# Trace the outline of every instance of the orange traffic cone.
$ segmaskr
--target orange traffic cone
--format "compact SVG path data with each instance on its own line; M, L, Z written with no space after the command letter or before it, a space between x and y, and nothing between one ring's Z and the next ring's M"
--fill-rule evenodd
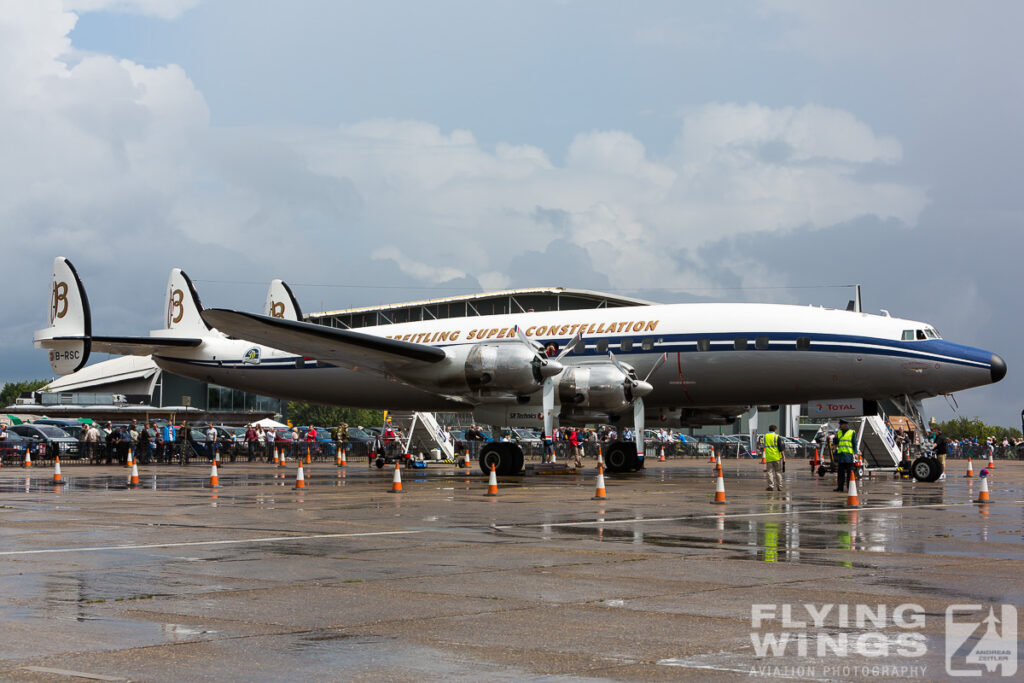
M279 455L279 448L275 447L272 452L273 456L273 463L274 465L278 465L280 464Z
M495 465L492 463L491 465L487 491L484 495L488 497L494 497L498 496L498 492L496 474Z
M30 448L26 445L25 457L23 463L23 467L31 467L32 463L31 461Z
M988 461L987 468L991 469L994 468L993 452L991 451L990 450Z
M347 465L344 448L340 444L337 448L337 454L336 463L337 467L344 467Z
M717 472L715 494L713 502L715 504L725 504L726 502L724 480L720 463L717 463Z
M817 469L820 465L819 453L819 449L816 447L814 450L814 455L813 460L811 464L813 469Z
M851 507L855 508L860 506L856 483L856 477L852 470L850 474L848 489L848 495L846 505L846 507Z
M978 503L988 503L990 500L988 482L988 473L986 469L980 473L981 485L978 498L973 502Z
M972 477L974 476L971 457L969 455L968 460L968 465L965 477Z
M392 487L390 491L392 493L403 493L400 471L400 464L396 461L394 471Z
M292 488L297 489L306 489L306 481L304 475L303 464L300 458L297 470L295 486Z
M126 464L126 468L130 469L133 465L134 462L133 457L133 453L131 448L129 448L127 453Z
M593 497L594 500L603 500L607 499L604 476L603 473L603 464L599 463L598 466L598 471L595 495Z
M283 447L278 450L280 450L280 454L279 467L286 467L287 455L286 451Z
M306 451L306 461L305 459L306 464L311 464L311 447L307 444Z
M55 458L54 472L52 482L55 485L60 485L64 483L62 479L59 456Z
M665 454L665 450L664 446L661 446L660 449L659 462L664 462L666 461Z
M472 460L470 450L471 449L467 448L465 453L464 464L467 470L472 469Z
M209 485L211 487L220 487L217 469L217 464L215 460L212 464Z
M137 465L138 464L133 461L130 475L128 485L133 488L139 486L139 475Z
M711 453L709 461L710 464L715 464L716 462L716 454L715 449L716 448L712 447Z

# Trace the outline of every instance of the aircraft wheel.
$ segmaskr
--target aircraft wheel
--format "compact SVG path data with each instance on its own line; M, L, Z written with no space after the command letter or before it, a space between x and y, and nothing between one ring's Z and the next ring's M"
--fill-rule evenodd
M506 460L506 449L502 448L503 444L499 443L488 443L481 448L479 456L479 460L481 471L485 474L489 474L493 463L496 473L500 474L503 470L503 461Z
M941 473L941 465L937 459L924 457L922 456L915 460L911 468L911 474L917 480L923 482L933 482L937 480Z
M617 441L610 443L604 457L606 468L611 473L627 472L636 469L638 465L636 457L635 445Z
M523 470L525 459L522 449L517 444L511 443L501 443L503 452L502 465L498 467L498 474L505 476L518 476Z

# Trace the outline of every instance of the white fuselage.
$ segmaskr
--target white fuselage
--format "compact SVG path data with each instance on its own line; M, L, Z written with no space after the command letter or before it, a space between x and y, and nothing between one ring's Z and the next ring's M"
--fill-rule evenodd
M879 399L903 394L918 399L991 383L995 372L992 353L938 339L904 340L904 332L929 328L925 323L875 315L811 307L758 304L675 304L438 319L362 328L357 332L445 348L449 366L463 362L467 347L481 343L517 343L514 327L519 326L532 340L564 346L579 332L586 346L561 360L567 366L607 359L609 351L643 377L664 352L668 359L649 380L655 390L644 399L648 408L692 408L761 404L790 404L816 399L858 397ZM479 403L469 387L437 387L346 369L239 340L208 338L198 348L153 356L160 366L168 371L221 385L284 398L359 407L425 411L466 410ZM540 392L531 395L530 405L540 403Z

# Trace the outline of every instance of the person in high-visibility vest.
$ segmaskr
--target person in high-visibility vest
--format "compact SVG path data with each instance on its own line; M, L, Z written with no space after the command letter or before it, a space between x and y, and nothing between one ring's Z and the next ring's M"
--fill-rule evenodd
M845 420L839 420L839 428L835 437L835 459L837 467L837 485L835 491L845 491L849 484L850 474L853 468L854 458L856 451L856 435L854 431Z
M773 424L769 426L769 431L762 438L762 444L768 485L767 490L782 491L782 483L783 463L785 459L784 447L777 433L777 426Z

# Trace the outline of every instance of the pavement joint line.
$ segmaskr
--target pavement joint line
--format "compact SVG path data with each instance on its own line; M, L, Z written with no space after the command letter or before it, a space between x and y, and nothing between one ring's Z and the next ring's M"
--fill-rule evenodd
M864 507L856 508L833 508L756 513L720 514L651 518L634 518L605 520L528 524L491 525L491 530L497 530L524 528L572 527L585 526L682 521L708 519L728 519L762 517L769 516L834 513L838 512L895 511L926 508L938 508L975 506L974 502L945 503L914 505Z
M221 545L232 545L252 543L263 543L328 538L365 537L397 535L409 535L427 533L428 530L420 529L418 530L406 530L371 532L356 532L329 534L316 534L289 536L268 537L245 539L230 539L169 543L140 544L136 545L104 546L58 548L12 551L0 551L0 556L10 556L78 552L86 552L149 549L194 546Z
M113 676L55 668L34 666L21 667L24 670L41 673L47 673L61 676L103 681L124 681L129 680L123 677Z

